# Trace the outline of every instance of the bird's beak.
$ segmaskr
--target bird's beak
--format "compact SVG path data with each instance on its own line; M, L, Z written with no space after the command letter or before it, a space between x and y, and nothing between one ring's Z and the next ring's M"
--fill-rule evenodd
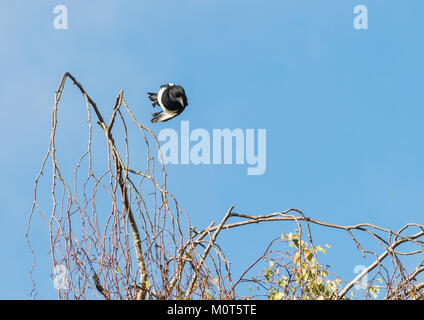
M184 99L181 97L179 98L178 99L178 100L183 108L185 107L184 103Z

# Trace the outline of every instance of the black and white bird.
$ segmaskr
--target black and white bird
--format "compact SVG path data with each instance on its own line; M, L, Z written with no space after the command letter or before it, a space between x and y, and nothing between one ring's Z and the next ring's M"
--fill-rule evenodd
M162 111L152 113L153 117L151 121L152 123L161 122L165 122L177 116L182 113L188 104L187 98L183 87L172 83L160 86L158 93L147 93L149 96L149 98L152 102L153 107L159 105L162 109Z

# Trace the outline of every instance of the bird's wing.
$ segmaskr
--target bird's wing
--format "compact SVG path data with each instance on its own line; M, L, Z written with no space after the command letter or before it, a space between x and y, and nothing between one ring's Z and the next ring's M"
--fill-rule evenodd
M155 93L148 92L147 94L149 95L149 99L153 102L152 105L154 106L159 105L158 100L158 95Z

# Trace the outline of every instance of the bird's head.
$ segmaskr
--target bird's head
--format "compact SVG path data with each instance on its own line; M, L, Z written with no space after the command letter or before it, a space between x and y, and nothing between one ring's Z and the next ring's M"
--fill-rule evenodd
M169 94L171 99L179 102L184 109L188 104L187 98L184 90L183 87L176 85L170 89L170 93Z

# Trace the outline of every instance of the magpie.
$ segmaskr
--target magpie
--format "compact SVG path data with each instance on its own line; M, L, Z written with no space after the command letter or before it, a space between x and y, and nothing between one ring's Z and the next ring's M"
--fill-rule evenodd
M174 85L173 83L168 83L170 84L162 85L157 93L148 92L149 98L152 102L153 107L158 106L162 107L162 111L152 113L153 117L151 120L152 123L161 122L165 122L177 116L182 113L188 104L187 98L183 87L178 85Z

